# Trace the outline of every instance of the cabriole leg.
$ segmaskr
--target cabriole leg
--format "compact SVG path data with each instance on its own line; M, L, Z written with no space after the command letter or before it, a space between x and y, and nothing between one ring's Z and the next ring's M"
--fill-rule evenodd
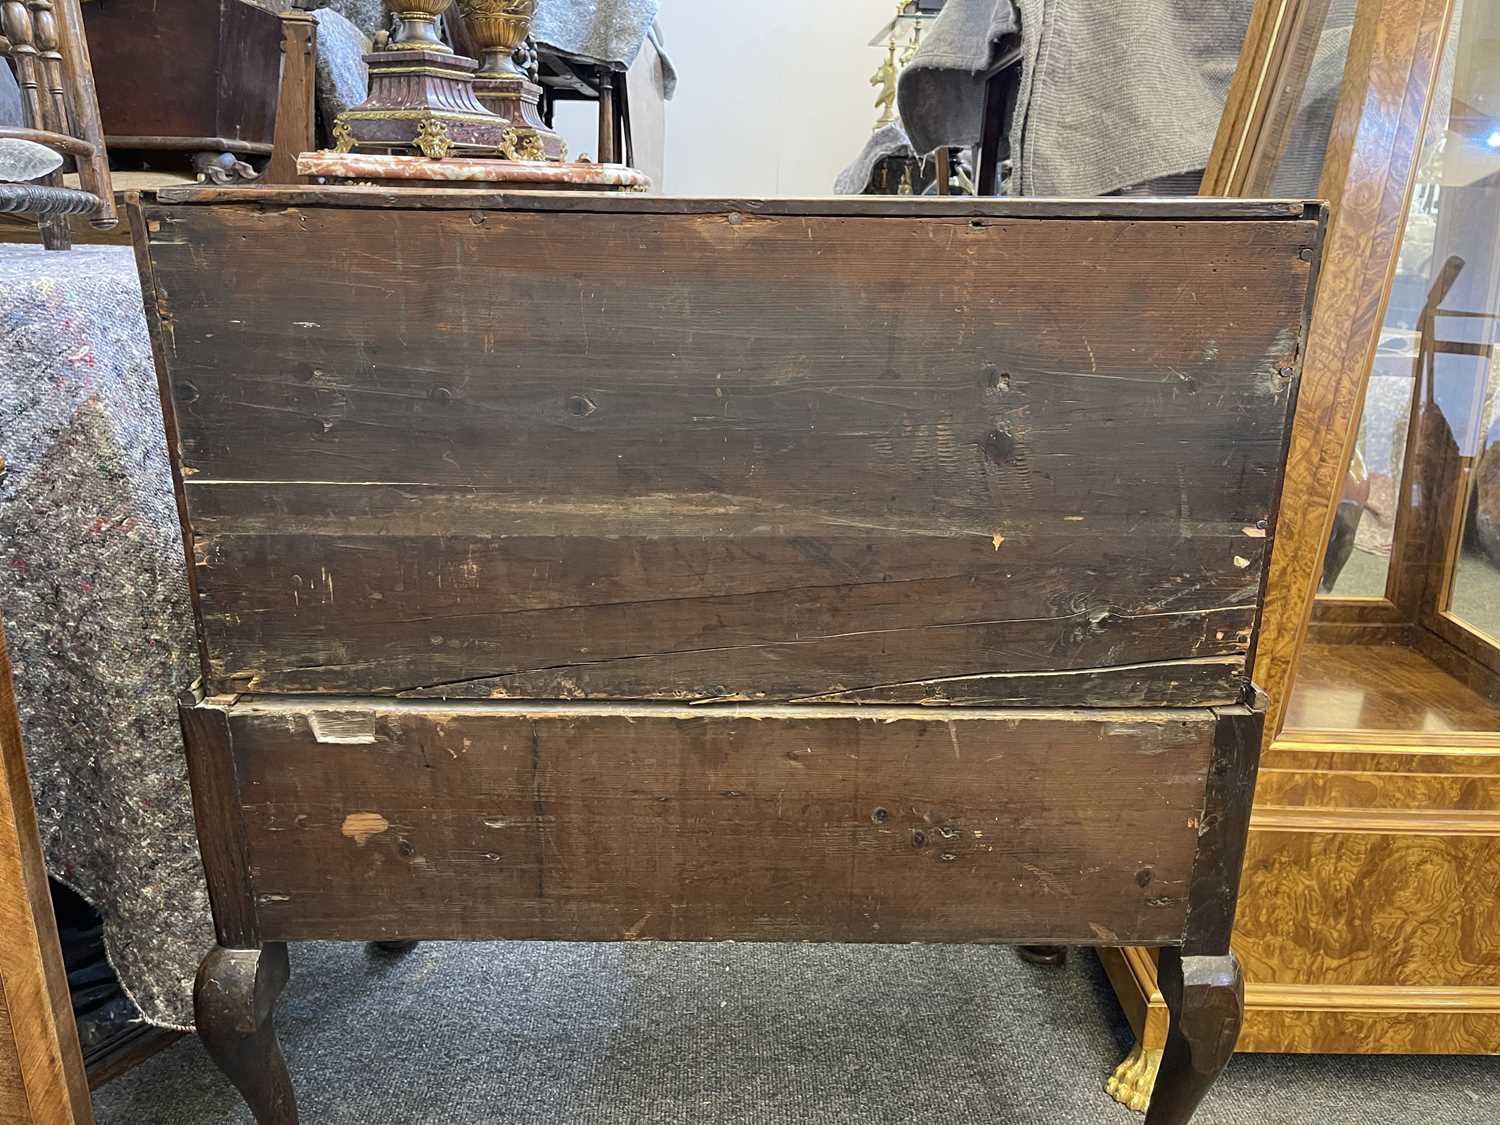
M1167 1041L1146 1119L1146 1125L1185 1125L1233 1053L1243 1017L1243 979L1233 953L1215 956L1182 956L1179 949L1169 948L1161 950L1157 981L1171 1015Z
M271 943L259 949L231 949L216 946L205 958L197 975L194 995L197 1032L214 1062L241 1093L259 1125L298 1125L293 1090L273 1024L273 1008L290 975L285 943Z

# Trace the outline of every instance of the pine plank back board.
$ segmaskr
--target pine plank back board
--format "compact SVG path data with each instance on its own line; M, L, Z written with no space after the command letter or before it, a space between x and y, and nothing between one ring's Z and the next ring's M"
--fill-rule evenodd
M185 702L184 723L219 936L198 991L206 1042L265 1122L296 1119L268 1020L289 940L465 938L1065 942L1161 944L1185 1038L1150 1125L1184 1121L1217 1069L1217 1036L1237 1009L1237 973L1227 949L1262 715L1248 679L1324 212L1318 204L1246 201L688 200L646 196L318 187L172 190L131 211L168 423L203 658L203 691Z

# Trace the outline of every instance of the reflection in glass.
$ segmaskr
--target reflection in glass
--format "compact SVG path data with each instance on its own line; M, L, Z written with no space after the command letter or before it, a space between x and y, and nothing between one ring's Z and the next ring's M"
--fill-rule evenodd
M1451 432L1450 502L1458 505L1452 524L1457 534L1449 544L1437 545L1452 576L1441 604L1455 617L1491 638L1500 638L1500 452L1496 452L1497 426L1495 411L1500 302L1500 74L1493 65L1494 36L1500 23L1487 12L1488 35L1475 37L1460 48L1443 154L1437 241L1446 253L1464 262L1437 310L1434 325L1432 395Z
M1341 597L1381 597L1386 594L1418 371L1421 315L1442 272L1443 259L1434 260L1447 152L1454 85L1454 52L1450 49L1443 62L1402 238L1396 271L1366 391L1365 404L1351 462L1344 480L1319 592Z
M1465 1L1456 11L1439 72L1387 306L1368 376L1360 426L1322 576L1325 595L1316 604L1288 703L1286 728L1313 738L1328 731L1372 747L1444 746L1454 732L1500 746L1500 598L1500 103L1500 5ZM1351 382L1367 372L1347 371Z
M1466 350L1450 358L1454 368L1445 384L1450 400L1445 409L1455 429L1454 437L1463 505L1461 530L1447 610L1463 622L1493 638L1500 639L1500 447L1500 421L1496 417L1497 366L1496 273L1493 260L1484 275L1477 274L1468 290L1456 285L1440 320L1453 319L1463 327L1457 342ZM1488 182L1461 189L1485 225L1493 228L1500 213L1500 186Z

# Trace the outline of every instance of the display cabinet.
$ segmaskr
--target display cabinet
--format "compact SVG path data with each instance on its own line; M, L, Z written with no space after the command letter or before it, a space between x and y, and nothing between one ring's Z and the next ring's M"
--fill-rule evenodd
M3 1125L90 1125L93 1119L77 1032L69 1002L67 976L51 906L4 637L0 629L0 936L0 1112Z
M1439 1053L1496 1053L1500 1043L1500 686L1500 359L1500 8L1443 1L1361 0L1321 184L1333 213L1299 400L1254 675L1272 697L1233 942L1247 978L1240 1051ZM1167 1027L1151 950L1104 949L1101 957L1137 1035L1138 1045L1108 1082L1112 1094L1139 1109L1145 1106Z
M1261 998L1244 1029L1240 1049L1492 1053L1500 1045L1500 769L1500 362L1500 17L1495 6L1468 4L1451 21L1373 355L1355 375L1364 386L1347 462L1336 496L1309 626L1293 667L1281 728L1270 744L1260 782L1235 945Z

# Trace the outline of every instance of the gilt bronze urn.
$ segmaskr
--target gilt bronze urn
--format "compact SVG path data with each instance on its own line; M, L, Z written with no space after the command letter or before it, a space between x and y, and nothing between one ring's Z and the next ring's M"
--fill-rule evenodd
M545 125L539 109L540 89L517 64L515 54L529 35L536 8L536 0L458 0L459 9L482 64L475 81L475 91L486 108L512 122L512 128L501 147L502 155L512 159L537 160L565 160L567 150L560 136Z
M525 76L513 57L529 33L536 9L536 0L459 0L459 8L472 38L480 53L481 77Z
M452 54L451 48L443 42L437 31L437 21L452 4L454 0L382 0L386 9L398 18L398 27L388 44L388 49L403 50L426 50Z
M512 122L496 114L478 100L475 87L476 60L455 53L438 35L437 20L452 6L453 0L382 0L386 8L400 21L395 33L363 58L368 67L369 93L364 103L339 115L334 126L335 151L416 152L434 160L453 154L495 156L513 133Z

